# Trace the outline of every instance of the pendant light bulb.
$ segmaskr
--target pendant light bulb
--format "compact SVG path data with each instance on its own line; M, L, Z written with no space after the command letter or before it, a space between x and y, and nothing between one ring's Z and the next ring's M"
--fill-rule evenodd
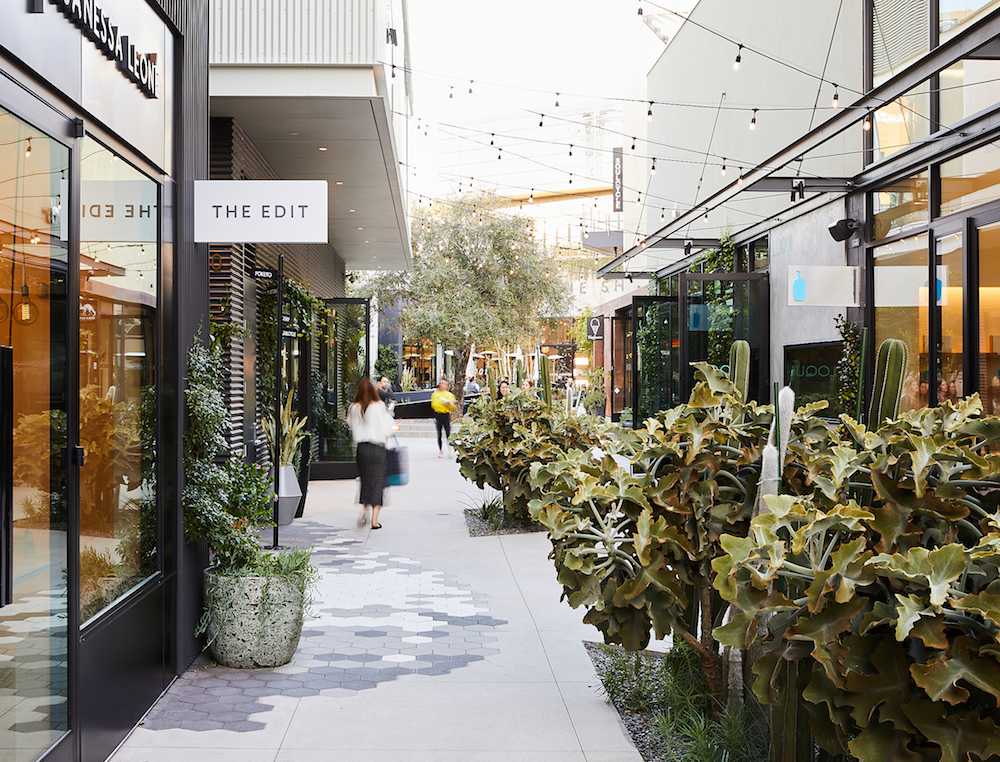
M743 45L739 44L736 56L732 65L733 72L735 72L739 70L742 58L741 56Z
M750 130L755 130L757 126L757 118L758 108L753 108L750 122L749 127Z

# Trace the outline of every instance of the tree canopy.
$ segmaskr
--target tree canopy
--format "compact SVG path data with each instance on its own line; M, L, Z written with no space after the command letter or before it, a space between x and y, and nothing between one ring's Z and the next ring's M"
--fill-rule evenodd
M462 374L472 346L507 352L539 333L543 316L559 315L566 307L567 289L554 260L535 239L530 219L499 212L495 198L484 196L471 201L440 203L417 211L412 223L413 261L410 271L380 274L367 280L362 288L377 296L382 305L402 301L401 318L405 334L439 343L456 352L457 374Z

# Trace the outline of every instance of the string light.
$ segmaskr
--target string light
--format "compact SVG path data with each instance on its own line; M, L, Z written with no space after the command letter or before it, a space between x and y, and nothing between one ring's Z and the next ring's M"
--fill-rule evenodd
M559 100L560 93L556 91L555 96L554 106L558 109L560 105Z
M544 114L540 114L539 122L538 125L540 128L544 126Z
M636 150L636 139L633 135L632 139L631 148L632 152Z
M534 202L534 188L532 187L529 194L529 204L533 204Z
M569 144L569 149L568 154L571 158L573 155L573 144Z
M738 44L737 53L732 66L733 71L735 72L739 70L742 58L741 57L742 50L744 46L743 44Z
M596 196L593 201L593 205L594 209L597 209L598 207L598 199Z
M495 135L494 133L490 133L491 136L490 143L491 146L494 146L495 142Z
M839 90L837 84L833 82L834 91L832 99L832 107L837 110L840 106L839 94Z
M725 157L722 157L722 163L720 171L721 176L726 176L727 172L726 159Z
M649 104L647 112L647 121L652 121L653 117L653 101L649 101Z
M453 99L454 97L454 86L450 84L449 89L449 99Z
M569 184L573 184L573 172L569 173Z
M741 166L739 167L738 168L738 179L737 181L738 187L742 187L743 183L743 175L742 166Z
M473 93L473 88L474 80L469 79L468 95L472 95Z
M638 4L637 13L638 16L643 16L644 14L643 8L641 0L639 0Z
M502 147L498 147L498 152L497 159L498 161L502 159L502 152L503 148Z
M759 109L755 108L752 110L752 114L749 126L749 130L755 130L757 125L757 115Z
M665 220L665 209L661 207L660 219L661 221Z
M650 172L651 175L655 175L656 171L656 158L654 157L653 156Z
M872 126L871 115L871 108L866 106L866 115L863 121L862 126L863 130L866 132L870 131Z
M32 153L32 140L30 137L26 139L25 156L26 158L30 158Z
M396 78L396 65L392 63L391 68L391 78L394 79Z

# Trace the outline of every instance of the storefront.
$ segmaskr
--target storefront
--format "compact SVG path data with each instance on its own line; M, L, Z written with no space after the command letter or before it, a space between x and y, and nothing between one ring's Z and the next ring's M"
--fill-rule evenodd
M206 4L105 0L99 9L89 2L40 1L6 5L0 40L0 558L0 759L104 760L168 684L197 654L193 631L203 559L184 544L177 498L182 487L179 449L182 396L178 392L186 346L205 310L204 255L189 242L183 182L205 176L207 62L203 38L183 36L187 28L206 27Z

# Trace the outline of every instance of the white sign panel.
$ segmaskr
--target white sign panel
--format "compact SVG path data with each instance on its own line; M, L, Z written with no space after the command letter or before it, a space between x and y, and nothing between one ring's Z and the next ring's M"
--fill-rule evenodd
M874 299L876 307L926 307L928 303L928 267L919 266L887 266L874 268ZM947 305L948 283L948 267L940 264L937 269L937 303L941 306Z
M859 268L846 266L831 266L789 265L788 270L788 306L836 307L858 307L859 283Z
M194 237L196 242L219 243L259 242L264 243L328 243L328 181L250 180L246 181L195 181Z

